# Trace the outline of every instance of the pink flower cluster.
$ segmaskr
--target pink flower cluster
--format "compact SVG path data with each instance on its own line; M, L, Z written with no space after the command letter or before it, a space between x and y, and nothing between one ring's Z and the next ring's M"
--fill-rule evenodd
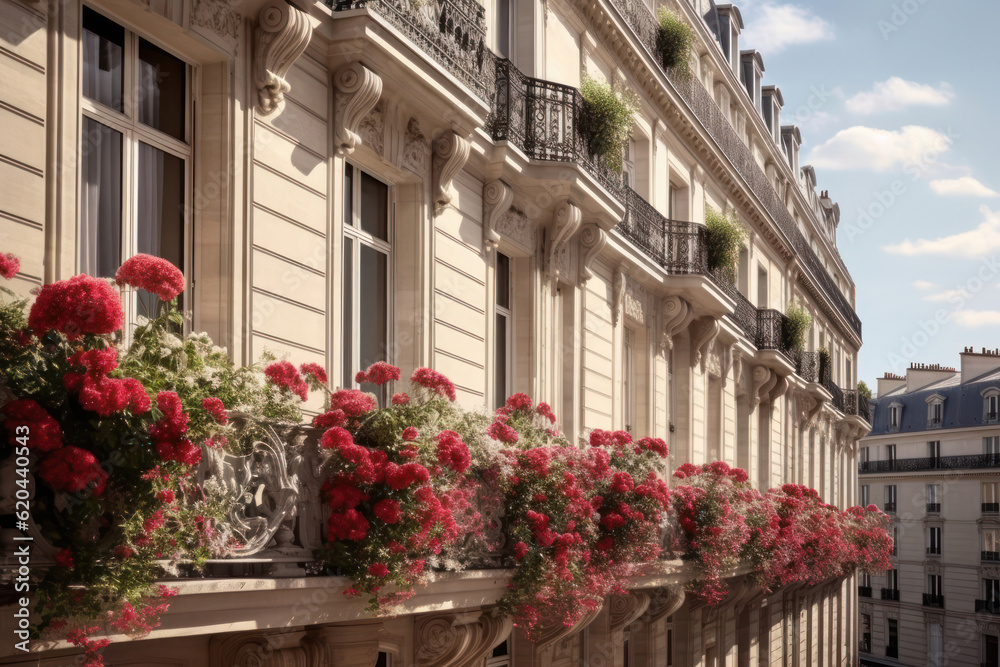
M128 285L144 290L153 294L163 301L170 301L176 298L185 288L185 280L182 272L170 262L164 259L143 253L139 253L128 259L122 264L116 273L115 280L120 285Z
M225 425L228 421L228 414L222 400L216 397L208 397L202 400L202 406L205 411L209 413L216 422L221 425Z
M452 382L442 374L429 368L422 367L416 369L411 377L411 382L416 385L428 390L434 394L447 399L452 402L456 400L456 391Z
M270 364L266 367L264 373L268 380L275 386L289 391L294 394L299 396L302 401L308 400L308 387L306 383L302 378L298 370L289 361L278 361Z
M369 383L381 386L391 381L400 380L400 369L383 361L372 363L365 371L360 371L356 374L355 383Z
M184 436L188 430L189 415L184 411L180 398L174 391L163 391L156 396L157 406L162 413L162 417L148 428L148 432L161 458L165 461L177 461L187 465L196 465L201 459L201 449Z
M11 253L0 253L0 276L1 276L8 280L12 280L18 272L20 268L20 261L16 256Z
M28 321L29 327L39 334L46 331L53 330L63 333L71 340L90 334L100 335L113 333L121 328L123 323L123 311L118 291L107 281L82 274L72 278L44 285L40 290L30 310Z
M69 372L64 375L64 385L68 391L77 393L77 398L81 406L103 417L108 417L128 409L134 414L142 414L150 410L150 400L143 385L136 378L112 378L107 375L117 368L117 350L110 348L93 348L76 352L68 361L69 365L78 370Z

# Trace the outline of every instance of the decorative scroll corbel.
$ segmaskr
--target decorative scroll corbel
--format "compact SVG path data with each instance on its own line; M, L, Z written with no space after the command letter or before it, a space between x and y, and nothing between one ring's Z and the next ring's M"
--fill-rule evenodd
M606 232L594 223L588 223L582 227L580 235L580 242L584 252L581 258L580 267L580 283L585 282L594 276L593 267L593 262L607 244L608 237Z
M688 327L694 317L694 313L687 302L679 296L670 296L663 299L661 306L661 313L663 324L661 342L661 348L665 352L673 349L673 337Z
M442 207L450 203L453 197L451 190L452 181L465 165L469 157L470 151L470 144L468 140L452 130L446 130L434 141L433 152L433 178L434 200L438 207Z
M712 317L702 318L703 322L702 328L694 342L693 348L695 352L692 356L693 365L700 365L703 374L706 368L707 358L713 344L720 330L720 325L718 320Z
M209 649L211 664L238 667L256 667L260 665L288 665L307 664L306 660L308 649L300 645L306 634L305 631L290 632L286 630L279 632L251 632L217 635L213 637L209 643Z
M746 395L742 385L743 375L743 351L734 346L732 354L732 358L734 370L734 384L737 396L741 396Z
M769 393L769 400L772 405L788 391L790 385L787 377L781 376L777 376L775 373L776 381L773 387Z
M487 250L494 249L498 246L501 236L496 230L497 224L509 210L513 202L513 191L511 187L499 180L494 180L484 185L483 198L484 205L483 226L483 238L484 246Z
M626 288L626 276L623 270L619 268L615 273L612 288L612 319L613 327L617 327L624 305L624 299Z
M685 592L683 586L669 586L657 589L650 596L650 603L646 612L643 618L648 625L656 622L663 618L676 612L683 605L685 598Z
M609 624L612 633L622 630L644 614L649 607L651 602L649 594L642 591L632 591L625 595L613 595L608 602Z
M721 358L721 385L724 389L728 383L728 376L734 362L734 345L725 345L723 348Z
M598 617L601 611L600 607L595 610L588 611L584 613L576 624L568 626L558 622L552 625L541 628L536 634L537 638L534 644L535 651L537 651L574 635L582 631Z
M566 246L572 237L580 227L582 219L582 212L578 207L568 202L564 202L556 208L550 234L546 234L547 239L545 260L546 272L553 278L559 278L559 269L556 262L556 257Z
M382 80L376 74L359 63L355 62L343 66L335 73L333 81L336 94L336 122L334 139L338 155L350 155L361 141L358 131L361 121L377 103L382 91Z
M254 49L253 74L258 96L258 113L266 117L280 111L284 104L284 95L291 87L284 77L295 62L308 46L312 33L312 25L307 14L293 7L283 0L272 0L261 8L258 14L258 25L254 34Z
M488 653L510 635L512 628L512 616L499 617L490 611L473 611L444 613L422 616L417 620L415 628L415 656L417 665L439 667L462 667L481 663Z
M773 371L763 366L758 366L753 369L751 392L751 413L761 403L761 393L764 388L772 379Z

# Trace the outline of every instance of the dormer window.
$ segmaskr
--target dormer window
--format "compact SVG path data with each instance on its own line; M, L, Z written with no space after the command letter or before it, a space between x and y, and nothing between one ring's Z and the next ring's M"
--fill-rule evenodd
M780 145L781 141L780 118L780 112L783 105L783 98L780 91L776 86L770 85L762 88L762 115L772 139L775 143Z
M943 423L944 397L939 394L934 394L925 400L928 406L927 417L927 428L941 428Z
M901 403L895 402L889 406L889 416L888 431L897 431L900 429L902 410L903 407Z
M980 394L983 396L983 423L990 424L994 424L1000 422L998 411L1000 407L1000 388L992 387L985 390Z
M764 70L763 62L759 53L754 50L741 51L741 78L749 96L758 112L761 111L762 77Z

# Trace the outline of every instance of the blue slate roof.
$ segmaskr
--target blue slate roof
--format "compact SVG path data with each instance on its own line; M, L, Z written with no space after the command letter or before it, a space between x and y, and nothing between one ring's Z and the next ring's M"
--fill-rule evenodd
M958 372L953 376L907 394L905 385L873 400L872 405L873 421L871 435L918 432L937 429L928 429L927 413L927 398L937 393L944 397L941 429L967 428L985 425L982 392L991 386L1000 389L1000 370L995 370L962 384ZM899 430L889 431L889 406L894 403L903 404Z

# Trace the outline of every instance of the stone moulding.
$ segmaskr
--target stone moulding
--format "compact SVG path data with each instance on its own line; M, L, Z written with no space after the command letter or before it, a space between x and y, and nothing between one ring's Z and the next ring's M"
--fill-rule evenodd
M595 223L588 223L583 226L580 235L580 244L584 252L581 258L580 273L580 282L584 283L594 276L593 263L596 258L607 244L608 238L608 234Z
M284 95L291 89L284 77L309 44L313 29L307 14L293 7L283 0L272 0L263 6L258 14L258 25L254 34L253 78L258 92L258 113L264 117L280 112L284 104Z
M358 62L343 65L335 74L333 82L336 93L336 122L334 139L338 155L351 155L362 140L358 130L365 117L377 104L382 92L382 79Z
M465 611L434 614L420 617L415 625L416 663L422 667L462 667L481 663L490 651L509 636L513 627L513 617L501 617L487 610Z

